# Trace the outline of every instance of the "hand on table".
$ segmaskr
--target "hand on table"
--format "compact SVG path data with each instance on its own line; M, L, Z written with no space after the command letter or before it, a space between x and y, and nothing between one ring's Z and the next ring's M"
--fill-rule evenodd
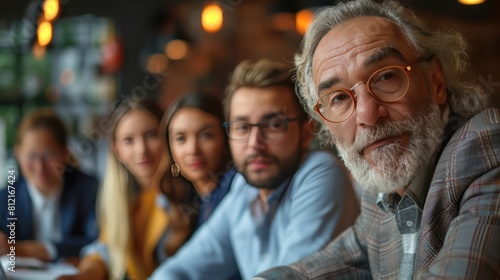
M61 276L56 280L92 280L94 279L91 274L85 273L80 273L76 275L65 275Z
M95 258L91 256L87 256L80 261L78 267L80 272L76 275L65 275L61 276L56 280L104 280L109 279L106 266L99 257Z
M28 240L24 241L16 242L15 246L16 252L16 256L29 257L37 258L38 259L43 261L50 262L51 260L45 246L41 243L36 241L31 240Z
M0 232L0 256L3 255L8 254L9 252L10 246L8 243L8 239L6 234L1 231Z

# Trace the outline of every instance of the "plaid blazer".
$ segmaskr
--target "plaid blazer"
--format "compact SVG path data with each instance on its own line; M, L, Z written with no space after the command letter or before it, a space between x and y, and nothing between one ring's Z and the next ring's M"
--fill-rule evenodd
M500 279L500 109L489 109L478 114L455 131L445 147L437 163L428 192L422 214L421 229L417 250L414 271L415 279ZM377 196L364 193L362 201L362 212L355 224L330 243L326 248L291 265L274 268L258 275L255 279L399 279L401 259L403 252L401 237L396 225L394 215L381 210L376 203Z

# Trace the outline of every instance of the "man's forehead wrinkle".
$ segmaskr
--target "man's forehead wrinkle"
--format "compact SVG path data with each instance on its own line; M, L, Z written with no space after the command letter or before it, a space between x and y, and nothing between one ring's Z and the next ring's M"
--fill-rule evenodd
M357 48L352 49L354 48L347 46L350 42L345 42L344 44L334 47L323 52L326 54L330 54L333 52L337 52L333 55L329 55L327 59L325 59L322 61L318 61L318 58L315 59L316 63L319 63L316 68L320 73L332 67L328 65L330 62L340 57L345 55L349 55L350 54L348 53ZM351 52L353 53L349 56L355 56L356 52Z
M367 66L374 64L388 57L394 57L406 62L405 58L397 48L392 46L392 45L384 43L384 46L379 47L376 52L375 52L366 59L364 63L366 67Z
M345 48L338 54L334 56L330 57L317 65L317 69L320 70L322 69L324 64L328 62L338 56L343 55L350 51L349 47L345 47L345 46L351 42L348 41L343 43L343 44L330 49L325 50L326 45L325 40L328 37L332 36L331 32L340 30L339 36L336 36L338 38L342 37L342 35L347 32L358 25L354 22L349 21L338 25L329 30L325 35L320 41L313 56L313 63L318 63L318 59L316 55L319 47L323 48L323 53L327 55L344 47ZM328 38L328 42L332 39ZM333 38L335 41L335 36L334 38Z
M314 55L314 59L313 63L315 63L318 65L317 69L321 70L324 64L330 62L331 60L341 56L349 55L351 59L363 52L356 52L357 49L369 47L370 45L379 44L382 42L382 45L386 45L384 38L386 35L381 34L368 37L362 33L357 35L350 40L346 40L341 44L331 48L331 44L326 44L324 40L327 36L333 37L330 31L320 42L316 51ZM327 56L328 58L318 62L317 51L320 47L322 54ZM352 46L353 40L361 43L356 46ZM347 32L345 29L341 32ZM342 37L342 34L336 37ZM327 38L331 40L333 38ZM350 56L349 52L351 52Z
M337 77L332 77L320 82L318 86L317 91L319 93L332 87L337 83L339 82L339 78Z
M339 53L328 57L321 62L316 69L317 69L318 74L335 67L343 67L339 64L333 65L331 62L339 58L340 57L344 56L348 57L349 61L353 62L356 65L361 65L366 63L363 59L363 54L366 52L372 52L370 45L374 45L379 44L379 40L373 42L358 46L352 47L347 47ZM328 52L332 52L343 46L339 46L338 48L334 49L328 50ZM363 38L361 35L355 38ZM343 66L344 70L347 67ZM319 79L320 77L316 77Z
M347 61L350 65L367 66L377 62L387 57L394 57L406 62L405 58L393 41L395 35L390 21L380 18L373 19L369 18L360 20L357 18L340 24L334 27L321 39L313 56L313 78L317 85L324 82L323 86L333 79L341 79L341 73L334 69ZM346 68L351 68L346 65L343 68L349 73ZM348 83L350 81L342 81ZM374 26L378 28L373 29Z

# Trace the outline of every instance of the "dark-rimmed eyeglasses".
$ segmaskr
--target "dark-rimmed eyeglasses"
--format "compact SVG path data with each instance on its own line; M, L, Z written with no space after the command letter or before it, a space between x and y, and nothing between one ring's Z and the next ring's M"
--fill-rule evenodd
M320 95L314 109L326 121L334 123L339 123L344 121L352 115L356 107L357 99L354 89L361 84L366 84L369 92L372 97L380 101L388 103L395 102L404 97L408 91L410 83L409 73L416 64L429 60L429 58L425 58L419 60L411 66L389 66L379 69L372 74L366 82L359 82L350 88L333 88Z
M281 138L286 135L288 127L288 123L292 121L297 121L299 118L293 118L278 117L263 121L253 124L246 122L237 121L233 122L225 122L223 125L227 133L228 137L232 140L245 141L250 137L251 131L253 127L258 127L262 137L268 140L275 140Z

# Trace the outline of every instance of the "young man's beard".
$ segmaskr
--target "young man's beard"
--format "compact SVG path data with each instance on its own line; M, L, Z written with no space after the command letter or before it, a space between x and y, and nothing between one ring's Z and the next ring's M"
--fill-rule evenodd
M296 172L301 160L302 155L302 151L298 150L294 157L284 161L280 161L278 158L268 154L263 155L261 154L257 155L253 155L247 158L241 167L238 165L238 170L243 176L247 182L249 184L259 189L267 189L271 190L276 189L285 181L292 176ZM274 175L269 177L262 180L255 179L252 175L249 174L248 167L248 163L252 158L257 156L264 157L271 161L275 163L278 168L277 172Z
M385 121L375 127L363 129L353 144L335 142L341 157L357 182L363 189L372 193L391 193L410 184L412 180L426 168L432 161L440 145L444 127L442 123L440 110L438 105L433 102L426 108L419 108L414 117L401 121ZM392 136L400 135L405 133L410 137L408 147L403 147L399 141L383 146L372 151L371 157L375 165L374 166L364 159L362 153L364 148L377 141Z

